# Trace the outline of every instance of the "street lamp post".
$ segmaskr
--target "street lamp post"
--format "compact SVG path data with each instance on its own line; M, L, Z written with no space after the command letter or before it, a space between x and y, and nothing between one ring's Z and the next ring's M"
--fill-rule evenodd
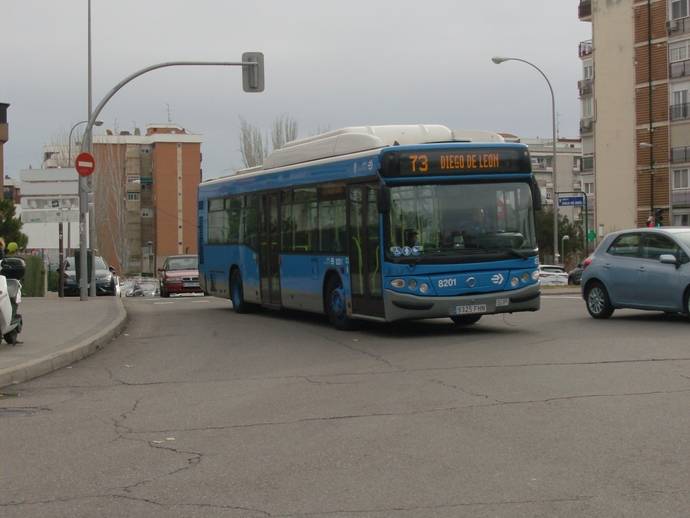
M73 125L69 133L68 142L68 155L67 159L69 164L73 165L72 162L71 148L72 142L72 134L75 128L79 125L83 124L88 123L88 120L80 121ZM100 126L104 123L99 120L94 122L94 126Z
M565 255L565 241L570 239L569 235L565 235L562 237L561 244L561 250L562 256L565 262L566 253Z
M494 64L500 64L506 61L518 61L526 64L532 67L540 73L547 83L551 95L552 107L552 136L553 140L552 144L553 162L552 166L553 182L553 238L554 262L558 264L558 219L557 180L557 169L556 164L557 160L556 147L557 143L555 97L551 83L545 73L538 67L534 64L524 59L511 57L493 57L492 60Z

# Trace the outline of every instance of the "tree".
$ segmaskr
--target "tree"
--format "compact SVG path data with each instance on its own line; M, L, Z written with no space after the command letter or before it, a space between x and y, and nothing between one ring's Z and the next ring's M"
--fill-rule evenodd
M282 148L286 143L296 139L298 134L298 123L287 114L283 114L274 120L272 131L272 140L273 150Z
M256 127L248 123L244 118L240 117L240 150L243 163L245 168L253 167L261 165L268 153L268 146L260 130Z
M25 249L28 243L28 237L20 231L23 225L20 219L15 217L15 207L13 201L8 199L0 199L0 236L4 239L6 244L12 242L16 242L20 250Z
M554 253L553 246L553 213L552 209L545 208L544 210L536 212L535 224L537 233L537 241L542 257L549 256L553 257ZM566 255L582 254L584 247L584 233L581 223L576 221L572 222L565 216L558 216L558 224L559 248L561 245L561 240L564 235L568 235Z
M287 114L283 114L275 119L272 126L271 135L271 145L269 145L268 139L264 136L259 128L247 122L244 118L240 117L240 151L244 167L248 168L261 165L271 150L276 150L282 148L286 143L296 139L298 135L298 124L292 117Z

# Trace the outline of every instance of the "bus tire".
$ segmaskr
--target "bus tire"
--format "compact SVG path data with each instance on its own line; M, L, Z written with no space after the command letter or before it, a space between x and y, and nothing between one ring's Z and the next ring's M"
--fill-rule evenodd
M251 309L250 304L245 301L243 293L243 284L240 270L236 268L232 270L230 284L230 298L233 304L233 310L239 314L248 313Z
M340 330L351 330L356 328L356 321L347 316L347 306L345 293L339 275L331 275L327 281L326 285L324 306L330 322L335 327Z
M472 315L452 316L450 317L456 326L467 326L472 325L476 323L481 319L482 315L481 314L477 315Z

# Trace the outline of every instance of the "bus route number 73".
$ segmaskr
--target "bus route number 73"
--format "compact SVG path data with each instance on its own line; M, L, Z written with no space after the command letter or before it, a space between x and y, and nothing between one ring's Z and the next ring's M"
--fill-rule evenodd
M409 156L411 163L411 172L420 172L424 173L428 172L429 168L428 156L424 154L416 155L418 154L411 154Z

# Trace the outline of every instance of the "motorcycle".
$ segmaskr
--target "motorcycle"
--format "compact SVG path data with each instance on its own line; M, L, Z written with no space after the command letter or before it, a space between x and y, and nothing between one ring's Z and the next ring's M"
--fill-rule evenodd
M0 333L7 343L13 346L17 344L19 334L22 330L23 324L22 316L17 312L21 303L21 281L24 277L26 265L23 259L15 257L10 257L1 260L0 265Z

